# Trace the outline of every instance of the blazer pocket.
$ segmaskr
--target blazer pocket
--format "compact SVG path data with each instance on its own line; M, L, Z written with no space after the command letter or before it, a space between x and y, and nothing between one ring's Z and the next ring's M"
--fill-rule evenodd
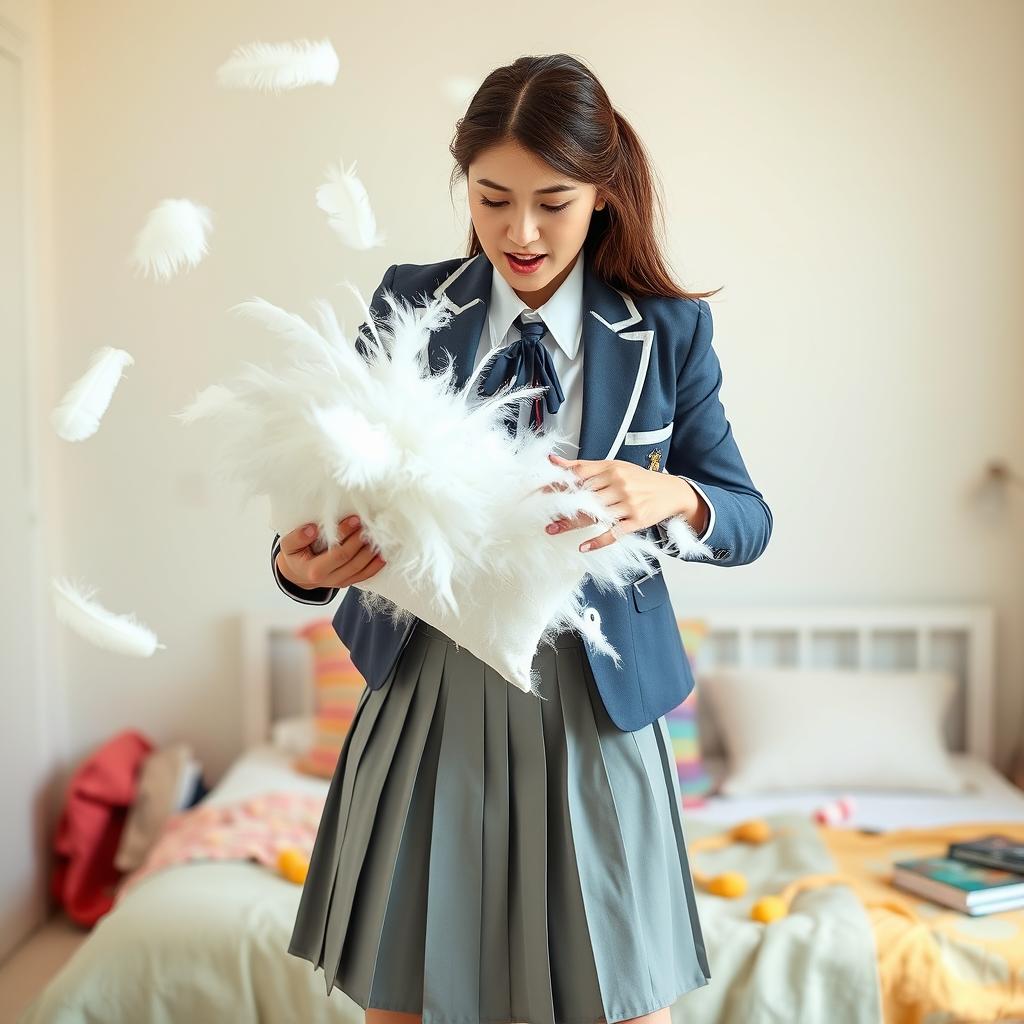
M663 427L651 430L627 432L622 443L628 445L645 445L657 443L671 437L674 424L674 420Z
M632 582L630 586L634 605L638 612L643 612L663 604L668 598L668 589L662 573L660 567L649 575Z

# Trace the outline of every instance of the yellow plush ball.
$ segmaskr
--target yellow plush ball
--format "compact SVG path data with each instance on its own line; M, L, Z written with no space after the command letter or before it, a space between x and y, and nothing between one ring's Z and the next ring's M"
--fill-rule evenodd
M763 923L770 923L787 915L788 911L786 904L779 896L767 895L759 899L753 904L750 915L753 920Z
M726 872L710 879L707 884L707 890L715 895L731 898L742 896L747 890L747 878L740 872Z
M299 850L294 848L285 848L279 851L277 862L278 868L283 877L296 884L303 884L306 878L309 866L308 858Z
M731 836L736 840L748 843L759 844L766 842L772 837L771 829L767 822L762 819L751 819L735 826L731 831Z

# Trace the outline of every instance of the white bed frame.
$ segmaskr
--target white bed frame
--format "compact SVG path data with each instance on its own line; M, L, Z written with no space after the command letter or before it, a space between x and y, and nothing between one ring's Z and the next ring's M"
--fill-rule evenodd
M948 668L960 683L947 731L949 748L993 764L995 711L994 612L984 605L867 606L824 607L677 609L679 618L703 618L710 628L697 659L698 672L715 666L884 668L891 669ZM307 646L290 635L294 628L319 618L332 618L337 602L316 608L290 602L272 613L247 614L241 618L241 689L244 745L246 749L268 740L272 721L286 714L312 713Z

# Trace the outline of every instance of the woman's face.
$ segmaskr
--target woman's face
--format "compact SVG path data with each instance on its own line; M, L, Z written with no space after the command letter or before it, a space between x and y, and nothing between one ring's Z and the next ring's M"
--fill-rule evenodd
M571 180L513 141L489 147L470 164L468 174L470 215L484 253L518 295L534 310L547 301L568 275L587 235L593 211L603 209L606 204L595 186ZM533 264L517 265L508 254L541 254L541 259Z

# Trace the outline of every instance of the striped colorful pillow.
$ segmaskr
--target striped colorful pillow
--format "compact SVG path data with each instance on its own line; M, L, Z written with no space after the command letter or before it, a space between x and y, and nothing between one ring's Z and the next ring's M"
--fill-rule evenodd
M684 701L665 715L667 725L673 748L684 808L702 806L712 787L712 782L701 757L697 712L698 690L696 686ZM700 619L677 618L677 623L684 648L696 679L696 656L707 632L706 622Z
M296 636L309 642L312 648L315 716L313 745L292 764L297 771L323 778L331 778L345 737L351 725L358 701L366 685L365 680L355 667L347 649L337 635L330 619L325 618L310 623L296 630Z

